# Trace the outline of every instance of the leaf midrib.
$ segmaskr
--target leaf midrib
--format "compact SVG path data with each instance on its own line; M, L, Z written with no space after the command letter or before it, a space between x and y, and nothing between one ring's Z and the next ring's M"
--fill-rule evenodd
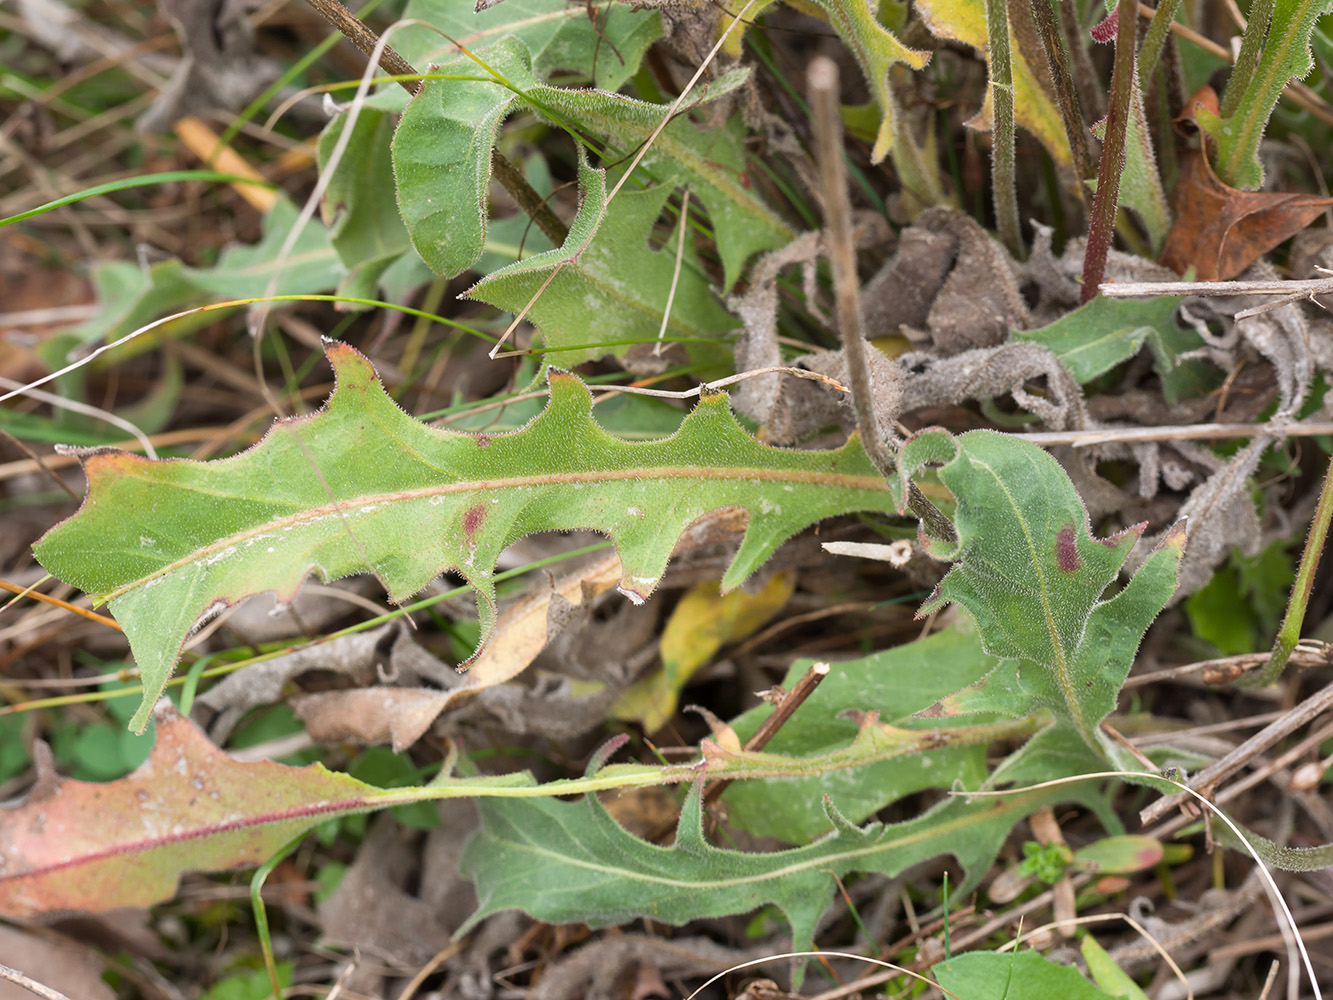
M573 857L531 842L508 840L489 830L482 834L492 842L588 871L638 882L655 884L682 890L691 890L738 887L769 882L830 866L845 861L853 861L882 852L900 850L928 839L933 839L979 823L993 821L997 815L1024 808L1029 797L1041 798L1040 793L1032 793L1028 796L1017 794L990 810L982 813L967 813L940 824L926 824L919 830L832 853L813 853L779 869L728 878L711 878L701 881L659 876ZM717 848L713 848L720 853L728 853Z
M1039 557L1033 534L1021 507L1003 479L989 463L975 461L977 466L986 470L1011 506L1015 521L1021 528L1026 540L1038 586L1043 617L1050 638L1053 655L1052 669L1064 700L1067 712L1083 739L1090 745L1096 745L1082 715L1071 675L1070 660L1061 640L1052 610L1049 587Z
M759 200L726 172L708 166L706 160L673 134L669 125L658 134L647 157L658 155L681 165L715 189L734 205L740 208L752 219L791 239L796 235ZM650 125L590 108L578 108L577 113L584 123L607 135L615 135L618 131L642 141L647 139L661 121L655 121ZM670 109L626 98L619 98L628 110L646 115L658 108L664 114ZM547 85L531 88L563 96L568 92ZM538 105L535 110L546 110Z
M610 482L639 479L736 480L760 480L847 489L889 491L885 482L880 476L822 472L811 470L701 466L636 467L620 469L569 472L479 480L467 480L387 493L362 495L303 509L298 513L276 518L221 538L105 594L106 601L113 599L228 547L261 535L336 514L358 513L361 507L463 493L542 486ZM262 503L264 498L249 498Z

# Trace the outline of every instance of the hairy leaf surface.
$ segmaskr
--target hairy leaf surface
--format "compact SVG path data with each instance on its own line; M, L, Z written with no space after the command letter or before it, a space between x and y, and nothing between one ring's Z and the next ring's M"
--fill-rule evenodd
M381 273L411 247L408 235L391 194L393 184L390 145L394 123L392 114L365 106L358 111L353 133L328 182L321 209L335 249L349 273L339 287L339 293L362 298L373 298ZM319 138L318 159L321 172L327 175L332 154L350 117L342 114L329 123Z
M652 593L682 529L707 512L734 505L749 511L748 532L722 583L725 590L738 585L788 537L819 519L851 511L892 509L889 492L855 439L834 452L799 452L764 446L740 429L723 394L709 394L671 437L654 442L626 442L614 438L591 419L591 394L574 375L552 374L549 406L521 431L487 437L433 429L411 418L386 394L369 362L349 346L331 341L326 348L338 382L325 408L313 416L279 421L258 445L239 455L217 461L157 460L105 449L82 456L90 490L79 512L47 533L35 546L38 559L53 575L105 598L125 630L143 677L146 698L130 724L142 730L190 631L210 616L249 595L269 591L288 601L311 572L326 581L362 571L376 574L393 600L404 601L448 569L458 570L477 590L484 646L495 619L493 567L504 547L533 531L585 528L603 531L615 539L624 570L621 589L639 601Z
M486 229L486 195L490 172L490 151L501 123L517 105L530 108L552 122L606 139L621 154L632 154L653 134L670 112L670 106L652 104L600 90L571 90L546 85L536 76L529 51L519 38L510 37L475 53L476 59L461 56L436 68L439 73L462 79L428 80L403 115L392 146L400 209L419 254L439 273L452 277L473 265L480 256ZM741 137L732 126L704 131L682 114L660 131L640 165L658 184L685 183L708 208L729 287L749 254L787 244L796 234L747 186ZM744 81L744 72L734 72L713 82L698 97L712 99L723 96Z
M1198 345L1198 336L1177 326L1174 313L1184 296L1160 296L1149 299L1118 299L1099 296L1044 327L1033 330L1012 332L1011 340L1036 342L1049 348L1080 383L1087 383L1134 356L1146 342L1154 353L1157 370L1166 378L1176 369L1178 355L1187 339L1192 347Z
M792 926L793 950L810 949L816 920L834 897L837 878L854 871L896 873L913 864L941 854L953 854L968 873L958 894L967 893L989 866L1013 824L1044 804L1077 796L1077 792L1046 789L968 803L956 798L904 823L857 828L831 810L835 833L803 847L759 855L712 847L703 834L699 786L686 799L673 846L663 847L640 840L621 828L594 796L573 803L550 800L478 800L482 827L464 852L461 871L475 882L480 906L463 930L492 913L517 908L540 920L606 926L645 917L677 926L693 919L745 913L768 903L778 907Z
M701 272L687 265L675 279L675 262L671 254L649 248L648 236L671 191L663 184L643 191L622 191L609 206L606 202L606 176L585 164L579 165L583 202L563 246L493 271L465 293L516 314L533 302L528 316L541 332L548 362L568 366L613 353L622 357L634 344L650 344L661 335L664 311L675 280L676 292L664 338L685 341L690 358L704 365L721 365L730 360L730 349L718 338L738 323L718 303Z
M572 4L562 0L488 0L479 4L471 0L410 0L402 15L405 20L421 19L439 30L408 24L393 35L392 42L402 56L420 70L460 55L460 45L475 52L508 35L521 39L531 53L534 72L545 81L558 71L593 80L596 87L614 92L638 71L644 52L662 33L660 14L656 10L636 9L618 0L594 0L590 3Z
M902 449L895 492L902 497L909 477L925 464L939 464L938 476L957 501L951 519L958 538L950 541L922 532L922 544L932 556L956 563L920 610L923 615L954 601L975 617L984 648L1002 662L980 682L942 701L932 712L938 716L992 711L1021 717L1043 708L1053 711L1059 726L1070 726L1090 749L1118 760L1097 726L1111 712L1144 633L1176 588L1176 573L1186 540L1183 521L1170 530L1128 583L1114 597L1103 598L1146 525L1137 525L1103 540L1092 537L1085 507L1058 461L1033 444L990 431L975 431L956 437L930 428L909 439Z
M1019 997L1060 997L1064 1000L1111 1000L1111 996L1089 983L1076 969L1052 961L1035 951L1029 950L1008 954L981 951L968 953L935 965L932 972L938 983L954 995L972 1000L1006 1000Z

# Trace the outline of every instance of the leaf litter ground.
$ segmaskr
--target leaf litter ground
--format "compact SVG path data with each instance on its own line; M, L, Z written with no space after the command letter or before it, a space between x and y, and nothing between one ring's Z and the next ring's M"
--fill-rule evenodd
M282 460L271 460L273 437L252 452L243 501L205 483L216 497L205 530L174 517L155 491L132 499L97 494L107 516L96 525L85 504L86 533L67 548L93 551L120 530L128 542L58 575L95 592L144 590L153 578L180 589L166 623L155 601L148 640L124 604L110 609L128 630L150 688L165 686L187 631L247 587L244 581L206 581L227 559L202 565L238 541L261 535L277 500L292 511L327 507L329 536L315 539L283 584L248 589L289 589L313 564L333 578L371 566L398 602L424 596L437 602L414 613L417 629L353 632L309 656L285 648L293 642L328 635L393 609L376 588L308 587L285 619L228 611L189 641L179 679L194 702L194 717L242 758L234 801L251 801L254 786L278 794L276 775L317 774L336 789L297 779L297 802L274 808L307 813L286 827L198 809L232 765L208 764L212 746L188 722L161 716L158 747L183 748L136 774L160 791L152 768L171 765L177 796L205 834L193 839L176 819L134 806L143 788L126 782L103 786L55 778L90 777L92 762L115 758L124 772L143 751L120 747L128 712L54 706L0 719L5 729L4 763L11 793L33 780L24 752L34 730L50 743L55 767L44 770L28 808L54 795L109 819L166 823L127 840L178 855L173 861L143 849L130 851L156 879L165 869L187 872L173 899L141 914L133 924L73 932L113 955L107 939L196 991L229 975L236 983L255 951L245 918L227 900L245 895L233 877L187 873L256 863L299 830L314 826L311 796L337 818L271 876L268 909L279 947L295 957L302 981L333 984L343 961L329 959L315 944L321 938L365 950L380 964L361 963L348 982L371 994L444 954L430 984L456 992L464 981L529 986L534 996L666 995L653 983L698 976L813 940L822 946L871 942L894 955L929 954L938 936L937 923L918 937L901 915L940 904L939 875L946 867L960 896L953 899L952 942L958 949L1009 926L1016 906L989 925L983 912L968 912L972 888L1018 867L1027 816L1059 802L1062 834L1075 846L1102 842L1143 803L1101 787L983 804L942 797L955 781L975 788L1010 749L1003 773L1019 782L1089 768L1126 751L1098 728L1138 647L1139 633L1170 592L1180 537L1168 531L1182 510L1193 518L1183 589L1202 595L1235 544L1291 561L1291 525L1309 518L1310 453L1268 454L1261 446L1230 455L1178 439L1058 455L1081 496L1037 515L1035 574L997 567L987 544L1005 554L1020 548L1011 527L989 523L998 505L980 497L978 480L995 456L969 452L969 440L920 435L913 446L944 466L921 485L944 506L965 540L971 532L978 547L946 578L938 591L982 620L1009 618L1023 627L1003 637L991 621L982 643L968 617L942 610L924 640L912 618L946 567L917 554L903 572L823 554L818 540L877 538L872 527L846 517L820 526L820 538L797 537L762 566L760 584L779 573L795 578L781 617L728 635L719 653L693 675L682 701L696 701L711 714L673 714L663 729L650 734L669 761L694 759L672 749L700 745L714 774L744 776L729 787L721 806L705 807L700 788L681 797L636 777L653 770L647 743L629 754L643 765L592 766L584 780L617 790L599 800L511 797L509 789L473 808L453 798L442 812L401 807L368 823L364 802L408 802L377 786L420 787L440 768L449 739L489 776L531 769L539 780L575 778L607 731L603 719L645 669L651 673L664 651L659 647L694 586L722 578L729 564L745 569L809 520L827 517L833 506L765 529L763 506L777 504L760 488L751 500L702 493L668 517L668 503L634 472L633 488L645 494L611 499L651 514L651 542L589 492L586 511L563 520L518 512L477 524L473 504L391 506L389 557L373 551L377 530L356 478L380 484L396 475L355 424L375 412L406 442L409 423L421 446L405 444L429 469L443 465L425 446L467 447L511 467L548 465L562 475L582 441L603 441L607 474L631 451L585 424L590 403L576 386L553 392L546 418L569 407L569 419L546 434L529 435L529 454L505 457L503 435L451 435L406 420L390 396L413 413L447 410L459 398L481 401L522 391L531 377L502 363L487 363L461 340L421 365L425 327L343 318L343 337L367 347L385 382L377 407L347 410L333 434L298 433ZM893 309L877 407L885 426L940 424L954 431L1023 421L1030 410L1052 430L1310 417L1322 392L1316 372L1329 366L1318 312L1293 306L1237 322L1244 301L1192 299L1186 311L1155 304L1088 316L1096 335L1070 338L1077 298L1070 262L1080 258L1076 242L1055 255L1039 236L1031 259L998 262L993 249L961 223L942 226L923 219L891 241L868 242L867 285L889 295L910 287L919 314ZM69 389L207 457L253 444L271 417L236 323L185 334ZM229 241L229 196L217 198L190 239L170 238L169 248L187 260L126 269L98 281L102 301L114 301L75 337L46 336L40 354L50 363L81 339L88 343L212 294L244 294L265 273L293 214L281 206L266 221L274 243L213 268L198 249ZM14 607L3 637L17 702L113 679L128 666L121 636L46 607ZM1208 692L1170 682L1134 688L1139 705L1120 699L1116 730L1147 752L1168 745L1187 767L1222 754L1235 741L1217 742L1276 704L1263 693ZM626 194L597 220L597 172L572 161L566 173L581 177L587 225L614 242L627 239L641 280L632 286L657 309L672 283L670 245L634 199L662 204L662 190ZM315 305L278 317L279 329L264 339L265 374L287 408L296 413L330 394L317 333L331 333L341 319ZM695 156L645 164L663 182L688 176L713 226L740 218L749 184L737 185L736 141L680 118L671 139ZM297 248L301 271L285 271L283 290L350 286L345 257L376 252L371 285L390 274L407 243L393 228L314 229ZM1276 625L1273 610L1253 614L1231 593L1166 611L1138 651L1136 672L1208 658L1186 623L1204 617L1245 622L1249 648L1264 649ZM936 967L939 982L963 996L1010 983L1009 996L1096 989L1026 952L1015 960L981 951ZM1123 909L1129 897L1198 899L1210 879L1207 863L1184 858L1178 845L1168 876L1068 874L1085 892L1081 906ZM17 451L4 469L19 546L7 554L25 586L40 575L22 549L74 508L43 495L53 485ZM739 751L766 711L751 693L800 674L798 655L848 661L759 755ZM1333 839L1319 791L1264 785L1228 807L1249 825L1280 834L1283 823L1309 843ZM835 395L788 375L740 416L777 427L774 414L823 413L822 424L788 432L794 441L845 420ZM564 12L534 2L523 42L539 81L591 40ZM500 614L493 644L514 636L525 673L497 667L493 681L453 695L452 665L465 659L487 633L487 587ZM597 543L595 537L526 534L539 528L597 528L621 537L619 566L604 551L521 582L490 584L494 561L502 572ZM754 254L782 243L777 227L732 228L717 240L714 282L719 288ZM69 424L39 410L12 425L44 455L53 441L113 444L120 433ZM1230 854L1209 908L1213 914L1253 920L1255 898L1242 863ZM542 261L514 265L477 289L477 297L518 309L540 284ZM1082 609L1066 620L1006 612L1004 600L1039 606L1043 589L1067 591L1065 575L1088 573ZM607 20L601 28L620 68L597 83L616 87L632 71L654 33ZM1226 948L1226 922L1210 930L1164 905L1153 933L1186 952L1202 941ZM5 246L27 269L43 253L67 261L81 259L77 228L39 230L38 242ZM715 396L682 425L703 443L749 438ZM628 147L648 112L627 102L598 109L571 99L565 115L586 114L587 131L615 131L590 115L625 119L617 126ZM974 342L958 343L963 302L1004 302L1011 318ZM210 466L156 465L107 453L84 459L94 469L132 470L137 489L159 472L208 474ZM760 342L791 330L773 296L774 319L743 314L744 335L781 360L792 361L790 346ZM533 314L548 347L615 340L614 334L585 335L561 315ZM697 259L687 265L681 303L700 303L720 332L722 300L712 300ZM608 585L628 576L657 581L667 554L676 549L653 601L631 608ZM334 349L343 401L349 387L374 397L378 383L352 356ZM271 668L225 693L207 675L262 656ZM1089 628L1107 604L1126 608L1154 591L1129 630ZM454 578L420 590L446 567L480 585L483 622L463 595L449 596ZM566 278L605 293L612 260L581 260ZM1317 926L1325 901L1317 881L1289 882L1305 918ZM591 413L606 428L642 432L652 421L648 400L617 417L599 419L600 404ZM1142 969L1129 936L1106 932L1114 967ZM1097 539L1146 520L1149 536L1133 552ZM1062 884L1030 883L1020 905L1042 912L1047 899L1059 900ZM122 974L122 992L156 993L131 963L109 958ZM642 920L642 932L605 935L561 923L576 917L584 926ZM839 378L838 352L814 349L799 363ZM1119 281L1156 276L1141 259L1112 257ZM92 829L90 855L114 855L114 821ZM56 143L51 162L90 182L92 170ZM171 893L113 861L113 882L132 878L145 897ZM889 490L860 486L877 497L841 509L893 511ZM1232 933L1230 945L1241 956L1236 976L1265 971ZM750 507L749 556L733 557L745 520L727 505ZM52 838L20 850L78 852L73 837ZM383 758L349 740L389 741L408 750ZM1102 686L1096 703L1061 692L1071 682ZM1102 592L1127 555L1135 583ZM46 464L78 491L70 458L58 455ZM922 735L956 727L957 744L925 747ZM330 771L270 772L278 756ZM625 563L626 541L654 553L651 564ZM420 472L392 482L394 498L420 488ZM1062 475L1054 462L1034 464L1025 482ZM165 927L185 924L177 946L149 939ZM876 519L876 527L910 535L910 521ZM1289 703L1324 675L1290 681ZM853 963L832 963L833 974L852 979L865 973ZM34 907L90 911L74 897ZM7 377L22 378L23 354L5 358ZM818 451L792 461L808 466L840 459ZM940 30L975 45L966 22ZM556 197L563 217L578 222L572 197ZM241 209L241 225L256 237L261 220ZM939 252L941 232L972 232ZM1326 590L1318 590L1313 618L1329 614ZM861 66L877 65L868 55L883 39L867 36ZM1317 755L1321 729L1293 764ZM348 481L308 475L310 468L349 474ZM187 389L173 388L172 366L184 367ZM465 924L473 933L451 948L448 936ZM784 962L763 971L781 981L791 972ZM168 579L177 562L199 578ZM221 945L226 961L210 966L204 956ZM867 169L874 149L868 144L856 154ZM868 131L883 141L886 115ZM314 429L321 414L288 427ZM639 339L656 336L656 324L644 323ZM145 221L150 240L166 227ZM701 366L727 356L691 356ZM1201 730L1170 740L1171 729Z

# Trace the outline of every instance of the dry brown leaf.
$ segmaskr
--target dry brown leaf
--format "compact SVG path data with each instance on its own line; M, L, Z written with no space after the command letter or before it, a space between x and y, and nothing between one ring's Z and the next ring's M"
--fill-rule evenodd
M332 895L317 907L324 939L331 943L361 950L378 965L388 964L404 974L416 971L447 943L453 928L445 924L429 903L408 891L408 885L420 885L421 831L401 828L391 815L381 814L371 822L361 850ZM370 969L364 969L357 985L363 990L375 990L377 977Z
M509 681L525 670L587 603L619 582L623 569L614 554L567 575L501 613L492 642L462 676L445 690L437 688L384 686L317 693L295 699L292 707L316 742L335 742L349 739L368 744L389 743L399 753L421 738L440 714L464 698Z
M426 688L375 687L315 693L294 698L290 706L304 724L311 738L318 743L333 743L349 740L364 744L390 744L395 753L404 751L419 739L453 698L455 692Z
M358 684L370 684L378 674L381 680L407 686L426 681L436 686L434 694L459 682L456 672L417 644L402 623L395 622L376 629L341 637L330 642L299 649L275 659L251 665L226 678L196 699L193 716L204 719L207 712L216 713L208 724L210 736L218 744L224 743L244 714L253 708L280 702L290 681L309 671L342 674Z
M619 559L611 555L560 578L548 587L503 611L498 619L494 637L483 652L469 667L463 685L456 693L460 694L496 685L512 678L522 671L569 622L574 608L584 606L595 597L617 585L623 573Z
M1235 277L1270 250L1306 228L1333 203L1333 199L1300 193L1248 192L1226 186L1216 176L1206 156L1194 152L1185 161L1177 187L1174 206L1176 218L1161 257L1161 263L1182 274L1192 265L1199 281L1226 280Z
M901 239L898 253L868 285L864 297L867 335L873 337L923 326L934 352L945 356L1004 342L1011 329L1024 329L1030 324L1029 310L1018 288L1014 263L1004 249L970 216L952 209L936 207L925 210ZM919 318L925 308L924 324Z

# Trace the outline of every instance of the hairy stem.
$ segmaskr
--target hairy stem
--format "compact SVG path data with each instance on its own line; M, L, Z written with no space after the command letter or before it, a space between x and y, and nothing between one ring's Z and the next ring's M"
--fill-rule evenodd
M1131 111L1132 89L1135 84L1135 41L1137 25L1137 10L1132 0L1121 0L1118 6L1116 45L1111 93L1097 184L1089 225L1089 233L1082 277L1081 302L1086 303L1095 297L1105 274L1106 264L1113 239L1121 173L1124 169L1127 128Z
M1183 0L1161 0L1153 16L1138 55L1138 75L1141 81L1149 79L1155 71L1170 33L1170 26Z
M1084 181L1093 177L1095 173L1088 136L1089 132L1070 70L1070 63L1058 20L1059 16L1048 0L1032 0L1031 7L1050 70L1055 99L1070 145L1079 192L1086 210L1091 211L1091 193Z
M1242 39L1241 47L1221 100L1219 115L1223 119L1233 117L1239 111L1242 97L1258 67L1268 33L1274 6L1274 0L1254 0L1250 8L1248 21Z
M992 100L992 190L998 233L1012 256L1021 260L1023 251L1016 194L1014 100L1008 17L1005 0L987 0L986 9Z
M1333 511L1333 461L1330 461L1323 483L1286 612L1269 659L1264 668L1252 677L1246 678L1240 683L1247 687L1263 687L1275 682L1283 671L1300 640L1303 623L1319 563L1328 537Z

